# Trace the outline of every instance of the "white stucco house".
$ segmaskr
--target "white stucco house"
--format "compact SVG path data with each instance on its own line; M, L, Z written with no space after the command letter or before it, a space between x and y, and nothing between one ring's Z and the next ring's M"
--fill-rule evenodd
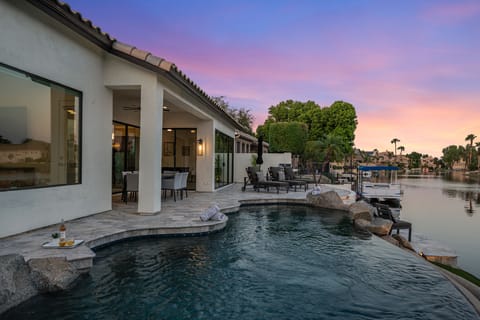
M138 213L154 214L161 211L161 175L163 169L190 171L189 188L205 192L212 192L233 182L233 162L235 132L244 129L171 62L114 39L62 2L51 0L0 0L0 237L68 220L112 209L112 194L121 189L122 171L139 171Z

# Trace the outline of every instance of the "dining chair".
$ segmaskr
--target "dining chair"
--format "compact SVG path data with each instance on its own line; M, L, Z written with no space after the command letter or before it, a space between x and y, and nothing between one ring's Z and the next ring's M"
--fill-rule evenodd
M170 190L174 197L174 201L176 201L176 195L177 191L181 190L182 182L182 173L178 172L176 172L173 177L174 178L162 179L162 190L164 194L164 198L166 198L166 193L169 189Z
M132 200L137 201L138 195L138 190L139 174L137 173L127 173L125 176L125 191L124 200L127 204L129 197L131 201Z

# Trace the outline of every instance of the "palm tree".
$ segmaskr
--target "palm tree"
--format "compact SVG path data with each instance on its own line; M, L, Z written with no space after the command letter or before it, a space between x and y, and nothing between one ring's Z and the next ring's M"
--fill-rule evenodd
M399 142L401 141L397 138L393 138L391 141L392 144L394 144L395 148L394 147L395 157L396 159L396 152L397 146L396 146L398 141Z
M400 156L401 156L403 151L405 151L405 147L404 146L400 146L396 149L400 150Z
M343 137L332 134L328 134L323 137L323 139L316 141L310 141L306 143L305 150L305 154L306 158L311 160L323 162L322 168L322 172L325 172L326 166L329 162L334 161L338 161L342 159L344 155L343 148L345 144ZM316 179L314 174L314 178L316 182Z
M467 167L469 167L469 166L472 161L473 142L474 139L475 141L476 137L478 137L473 134L469 134L465 139L465 141L470 141L470 146L468 152L468 160Z

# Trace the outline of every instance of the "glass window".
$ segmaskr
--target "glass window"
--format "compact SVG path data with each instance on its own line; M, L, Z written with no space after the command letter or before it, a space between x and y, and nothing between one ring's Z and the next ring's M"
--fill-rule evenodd
M216 129L215 138L215 188L219 188L228 184L233 183L233 163L234 143L234 139L228 136L217 130Z
M178 128L174 129L171 128L163 130L162 171L176 171L189 172L187 184L187 188L194 191L196 184L196 154L197 132L195 128Z
M81 183L81 137L80 133L81 105L82 96L80 92L18 70L0 64L0 191L24 188L40 187L73 184Z
M122 192L123 186L123 171L139 171L140 128L126 124L114 122L112 128L112 193Z

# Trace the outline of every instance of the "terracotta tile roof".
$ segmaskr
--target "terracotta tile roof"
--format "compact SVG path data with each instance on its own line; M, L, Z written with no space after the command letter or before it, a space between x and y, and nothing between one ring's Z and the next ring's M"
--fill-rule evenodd
M102 31L100 27L94 25L90 20L85 18L78 12L74 10L65 2L58 0L26 0L30 3L97 45L109 52L129 60L144 67L158 71L166 72L185 85L194 93L205 101L209 107L220 113L228 119L239 129L244 130L243 126L234 119L222 108L206 93L173 63L144 50L139 49L134 46L118 41L107 33Z

